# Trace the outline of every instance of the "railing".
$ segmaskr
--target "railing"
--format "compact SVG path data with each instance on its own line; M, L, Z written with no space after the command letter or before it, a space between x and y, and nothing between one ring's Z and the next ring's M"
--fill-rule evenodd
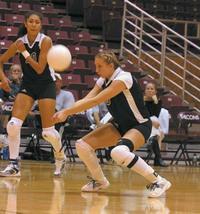
M184 101L190 104L200 112L200 55L200 47L186 38L188 29L187 30L188 25L185 25L184 34L183 36L179 34L160 21L144 11L134 4L127 0L125 0L124 9L122 28L122 34L120 55L129 59L135 63L144 70L148 71L149 75L155 79L159 80L160 86L167 86L175 94L181 96ZM199 35L199 25L197 29L196 39Z

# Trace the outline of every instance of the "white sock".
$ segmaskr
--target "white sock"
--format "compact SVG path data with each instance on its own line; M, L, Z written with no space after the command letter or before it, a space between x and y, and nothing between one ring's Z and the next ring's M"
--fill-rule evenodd
M77 153L81 160L84 162L92 176L93 179L102 182L106 180L106 179L100 166L99 161L97 157L93 148L88 144L81 139L76 142L76 147Z
M53 147L55 151L54 154L55 154L55 158L58 159L63 159L64 155L64 150L60 151L62 147L61 139L60 135L56 129L55 129L53 125L52 127L44 128L43 129L42 135L44 139L48 141Z
M12 117L10 121L8 122L7 127L8 137L9 153L9 158L12 159L17 159L19 156L20 140L21 131L21 127L23 123L23 121L17 118L13 117Z

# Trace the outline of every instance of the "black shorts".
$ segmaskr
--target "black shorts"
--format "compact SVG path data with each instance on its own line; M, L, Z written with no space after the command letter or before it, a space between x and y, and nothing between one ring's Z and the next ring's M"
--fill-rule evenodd
M136 129L144 136L145 140L148 140L150 136L152 129L152 123L150 119L149 120L143 123L136 125L129 126L127 125L126 127L122 127L119 125L114 121L111 122L119 132L121 135L122 136L128 131L131 129Z
M19 93L22 93L27 95L31 97L35 100L43 99L45 98L56 99L56 91L55 82L52 82L40 84L28 83L22 82Z

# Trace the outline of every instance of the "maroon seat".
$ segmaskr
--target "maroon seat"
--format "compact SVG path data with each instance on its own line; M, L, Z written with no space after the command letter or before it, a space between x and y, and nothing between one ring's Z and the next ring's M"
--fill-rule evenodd
M1 53L4 53L13 42L12 40L1 40L0 43L0 49Z
M80 45L91 46L89 47L94 46L98 46L98 43L96 41L92 40L91 35L90 33L85 31L80 31L82 32L75 32L74 31L73 36L75 43L76 43Z
M14 14L6 14L5 13L4 18L8 25L12 25L17 26L21 25L24 21L24 15Z
M0 14L7 14L12 12L12 9L8 7L8 6L7 2L3 1L0 1Z
M15 2L10 2L10 8L12 8L12 11L19 13L17 14L22 14L26 13L31 10L31 7L29 3L25 3L21 2L22 3L17 2L19 3Z
M89 89L93 88L98 78L98 76L96 75L85 75L84 78L84 83L86 83Z
M13 40L17 38L18 30L18 28L13 26L0 26L0 38L8 39L9 40Z
M74 31L76 31L76 27L72 24L71 17L69 16L62 16L64 17L59 18L61 17L52 17L51 19L51 23L55 25L53 26L55 26L60 30L65 30L69 32L67 33L70 33Z
M176 95L171 94L169 95L165 95L161 97L162 103L164 107L169 108L172 106L179 106L183 105L183 101L181 97L180 99L180 97Z
M69 66L69 71L71 71L75 74L78 74L82 76L86 74L91 74L91 69L87 68L86 69L85 61L80 59L73 59L70 68Z
M47 34L52 38L53 42L57 43L58 44L69 45L73 44L73 40L74 41L71 37L70 39L68 32L64 31L56 30L47 30Z
M33 6L33 10L43 13L45 16L51 17L55 17L57 14L57 10L52 6L54 5L46 5L34 4Z
M121 63L121 65L122 69L131 73L132 73L133 76L137 78L140 78L146 76L146 73L138 68L138 67L131 62L127 60L127 61Z
M87 46L79 45L72 45L68 46L68 47L71 52L72 56L73 56L78 59L89 60L94 59L94 55L89 53L88 51L88 47Z

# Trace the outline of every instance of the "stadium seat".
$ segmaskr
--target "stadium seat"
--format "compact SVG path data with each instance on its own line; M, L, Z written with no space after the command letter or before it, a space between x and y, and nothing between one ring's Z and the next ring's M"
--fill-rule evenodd
M5 14L11 13L12 11L12 9L8 7L8 6L7 2L3 1L0 1L0 14L4 15Z
M120 42L121 40L122 22L122 16L120 12L113 10L104 10L103 13L103 37L104 41L109 41Z
M57 16L57 10L52 6L54 5L47 5L33 4L33 10L43 13L44 15L49 17L53 17Z
M88 46L98 46L98 43L96 41L92 40L91 35L89 32L85 31L80 31L82 32L74 32L73 35L74 40L76 44Z
M4 53L13 42L12 40L1 40L0 43L0 48L1 54Z
M66 6L67 14L74 16L83 16L83 2L85 1L81 0L83 1L77 0L66 0Z
M68 32L64 31L56 30L47 30L47 35L48 35L52 38L53 42L54 42L58 44L69 45L74 43L74 41L71 37L70 39Z
M13 40L17 38L18 30L18 28L14 26L0 26L0 37L1 39L5 38L3 39Z
M18 2L10 2L10 8L12 8L12 11L18 14L22 14L26 13L31 10L31 5L29 3L25 3L21 2L22 3Z
M5 22L6 20L7 25L19 26L20 25L24 22L24 15L14 14L5 14L4 16Z
M105 7L102 0L84 0L84 25L85 27L94 28L102 28L102 12Z
M63 31L65 30L68 31L69 35L72 32L76 31L76 27L72 24L71 17L69 16L65 16L61 17L52 17L51 19L51 23L55 25L54 26L60 30L64 30Z
M176 95L171 94L169 95L165 95L161 97L162 103L164 107L169 108L172 106L179 106L183 105L183 101L180 97Z
M92 89L94 86L98 78L98 76L96 75L85 75L84 78L84 83L86 83L88 87L88 89Z
M87 46L79 45L72 45L68 46L68 47L72 55L73 56L77 59L89 60L94 59L94 55L90 53L88 53L88 48Z
M87 68L85 64L85 61L81 59L73 59L71 65L69 69L70 72L71 70L73 74L78 74L82 77L87 74L91 74L92 73L90 68Z

